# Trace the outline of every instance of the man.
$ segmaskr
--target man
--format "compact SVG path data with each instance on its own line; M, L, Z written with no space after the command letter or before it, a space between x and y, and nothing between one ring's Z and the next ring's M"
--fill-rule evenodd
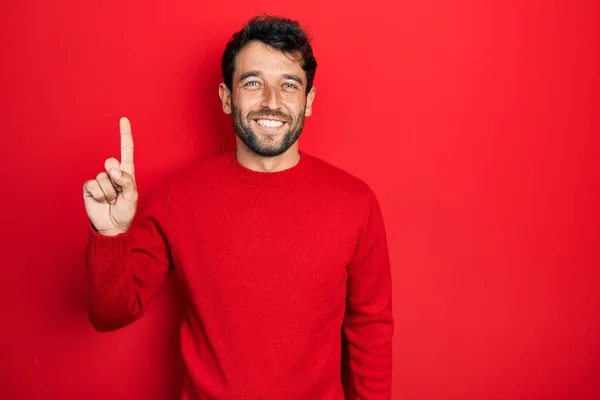
M85 207L90 221L86 263L89 275L90 294L89 319L98 332L118 329L138 319L172 270L182 282L186 305L181 326L181 349L186 371L181 399L344 400L342 375L343 343L347 343L348 399L391 399L392 320L390 263L382 214L373 191L363 181L299 149L298 142L306 117L311 115L315 92L313 81L317 65L308 38L297 22L282 18L260 16L252 20L228 42L222 58L223 83L218 87L224 113L231 113L236 135L236 151L226 152L181 169L148 195L147 207L138 213L131 128L128 119L121 119L121 160L106 159L104 171L83 187Z

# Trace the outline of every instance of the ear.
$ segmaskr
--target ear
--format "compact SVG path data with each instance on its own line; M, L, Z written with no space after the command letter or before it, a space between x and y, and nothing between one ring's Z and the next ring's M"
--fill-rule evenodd
M229 114L232 112L231 101L231 93L230 91L224 83L220 83L219 88L219 95L221 99L222 103L222 106L224 113Z
M307 96L307 99L305 111L305 116L309 117L312 113L312 106L315 96L316 92L316 88L313 86Z

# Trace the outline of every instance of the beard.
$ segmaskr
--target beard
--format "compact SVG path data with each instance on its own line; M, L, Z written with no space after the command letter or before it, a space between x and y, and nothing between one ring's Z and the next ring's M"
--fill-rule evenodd
M301 111L296 119L281 112L267 109L255 112L250 112L245 119L241 110L232 104L233 127L237 135L249 149L258 155L265 157L273 157L282 154L290 148L298 139L302 132L304 124L304 110ZM282 135L272 136L256 134L250 125L252 121L263 117L273 117L285 122L287 129Z

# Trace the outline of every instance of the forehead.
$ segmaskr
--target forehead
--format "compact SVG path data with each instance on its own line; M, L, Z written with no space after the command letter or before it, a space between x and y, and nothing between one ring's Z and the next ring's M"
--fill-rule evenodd
M236 58L235 69L235 76L236 78L245 72L250 71L260 71L266 76L279 76L287 74L294 74L306 80L305 73L301 65L301 55L294 56L282 52L261 42L253 41L244 47L238 54Z

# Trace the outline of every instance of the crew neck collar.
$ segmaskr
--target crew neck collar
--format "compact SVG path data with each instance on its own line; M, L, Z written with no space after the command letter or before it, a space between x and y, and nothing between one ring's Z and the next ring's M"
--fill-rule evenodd
M310 155L299 149L300 158L297 164L287 169L274 172L270 172L256 171L246 167L237 160L236 153L236 149L230 151L228 155L230 168L233 175L238 179L247 183L260 186L279 186L297 183L302 179L308 169L309 159Z

